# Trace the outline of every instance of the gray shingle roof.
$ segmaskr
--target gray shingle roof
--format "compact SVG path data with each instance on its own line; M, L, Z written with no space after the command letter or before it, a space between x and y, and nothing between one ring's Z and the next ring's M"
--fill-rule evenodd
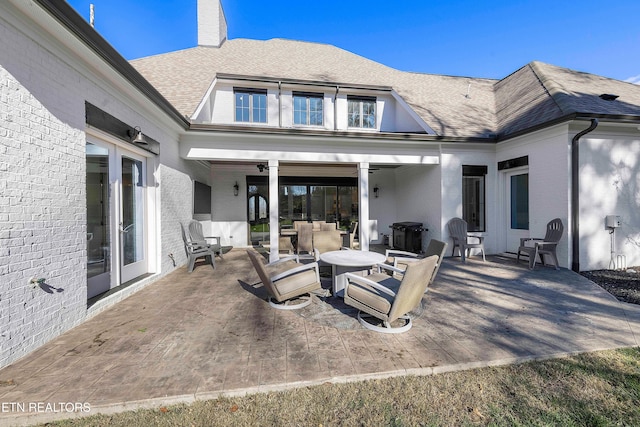
M634 115L640 117L640 87L635 85L537 62L532 62L500 81L496 80L414 73L400 71L331 45L279 39L265 40L234 39L226 41L220 48L202 46L131 61L132 65L146 78L183 114L191 116L217 74L233 74L267 78L305 80L358 85L388 86L393 88L437 134L450 137L488 137L493 134L508 135L573 113ZM605 101L597 97L603 93L613 93L621 96L617 101Z
M497 124L501 135L508 135L570 115L630 116L640 120L640 86L595 75L534 61L495 84ZM599 97L603 94L614 94L620 96L614 101L608 101Z

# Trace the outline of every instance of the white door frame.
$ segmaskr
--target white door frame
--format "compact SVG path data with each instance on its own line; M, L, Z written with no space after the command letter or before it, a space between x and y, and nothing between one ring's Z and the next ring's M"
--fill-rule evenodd
M152 154L115 138L97 129L89 127L85 129L87 142L102 147L109 148L109 214L111 241L110 240L111 278L109 284L110 288L113 288L153 270L157 264L156 258L158 252L154 249L157 242L153 235L157 227L157 214L152 208L156 205L153 201L155 194L153 190L154 183L152 170L157 166ZM120 225L122 214L122 190L121 186L122 164L123 157L141 161L143 165L142 176L144 192L141 198L143 202L143 245L144 257L142 262L136 263L128 268L123 268L122 257L122 235Z
M520 238L525 238L530 236L530 230L511 229L511 197L510 192L511 188L511 177L516 175L529 174L529 166L513 168L507 169L500 171L501 187L500 191L502 195L503 205L500 211L501 223L501 244L503 252L517 252Z

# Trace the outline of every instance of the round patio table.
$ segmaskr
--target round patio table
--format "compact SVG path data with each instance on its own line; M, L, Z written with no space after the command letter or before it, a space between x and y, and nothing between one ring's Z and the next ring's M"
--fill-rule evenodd
M332 283L334 296L343 296L346 280L344 273L351 272L361 272L366 271L374 265L382 263L386 260L386 256L377 252L354 250L339 250L322 253L320 256L320 261L332 265Z

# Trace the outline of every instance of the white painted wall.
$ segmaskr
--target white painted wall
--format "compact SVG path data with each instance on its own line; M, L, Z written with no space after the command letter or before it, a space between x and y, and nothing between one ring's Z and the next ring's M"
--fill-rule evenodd
M239 82L235 83L225 82L218 82L208 99L204 100L203 107L194 121L200 123L227 124L236 124L234 115L235 105L234 87L259 87L268 89L268 123L256 123L255 126L262 126L290 128L297 127L293 123L293 89L289 88L278 89L274 84ZM408 132L420 132L424 130L406 109L405 106L396 101L392 95L378 94L376 108L376 130L363 129L357 131ZM335 90L331 91L302 87L297 90L315 92L324 95L324 121L322 129L333 130L348 130L347 123L347 93L342 91L334 102ZM250 123L240 123L244 125L255 125Z
M622 226L615 230L615 254L614 261L618 261L617 254L625 257L627 266L640 266L640 133L634 128L627 130L600 125L595 131L582 138L580 144L580 266L582 270L609 268L611 257L611 235L604 225L605 215L618 215L622 217ZM618 264L614 262L613 269Z
M373 170L369 177L370 211L370 218L377 221L377 226L378 234L377 238L372 240L372 243L383 244L383 235L391 235L390 225L397 221L397 214L398 208L396 200L396 194L397 190L395 169L389 169L384 168L377 170ZM380 188L379 197L375 199L373 189L376 185Z
M386 226L396 222L421 222L428 230L422 234L422 248L423 252L431 238L442 239L440 226L442 205L441 182L442 177L440 165L411 165L395 169L396 180L396 219Z
M449 246L447 251L449 255L452 248L452 242L449 236L447 225L450 220L455 217L462 218L462 166L468 165L481 166L487 166L487 174L485 178L486 198L486 230L482 232L474 232L473 235L484 236L485 253L489 254L498 252L497 238L499 229L502 225L497 221L496 194L496 173L497 168L495 155L493 148L486 146L480 147L471 146L468 150L454 149L443 149L442 158L442 186L441 190L442 198L442 215L439 227L443 241L447 242Z
M547 223L557 217L562 219L565 231L557 250L560 265L564 267L570 267L569 255L570 235L570 178L569 174L570 154L570 139L567 133L567 125L560 125L553 128L538 132L500 144L497 148L497 162L529 155L529 208L530 216L529 237L544 237ZM499 209L496 216L498 221L498 232L502 224L502 233L498 235L497 250L501 252L508 249L514 251L518 248L506 248L504 231L508 220L505 193L506 184L504 173L498 173L498 190L497 197Z

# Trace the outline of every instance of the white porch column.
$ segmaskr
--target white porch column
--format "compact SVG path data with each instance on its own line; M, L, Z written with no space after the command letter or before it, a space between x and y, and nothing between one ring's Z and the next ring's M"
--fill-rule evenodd
M359 241L360 249L367 252L369 249L370 236L369 215L369 163L364 163L358 163L358 172L359 210Z
M270 262L276 261L279 257L279 187L278 176L279 160L269 160L268 164L269 178L269 218L270 240Z

